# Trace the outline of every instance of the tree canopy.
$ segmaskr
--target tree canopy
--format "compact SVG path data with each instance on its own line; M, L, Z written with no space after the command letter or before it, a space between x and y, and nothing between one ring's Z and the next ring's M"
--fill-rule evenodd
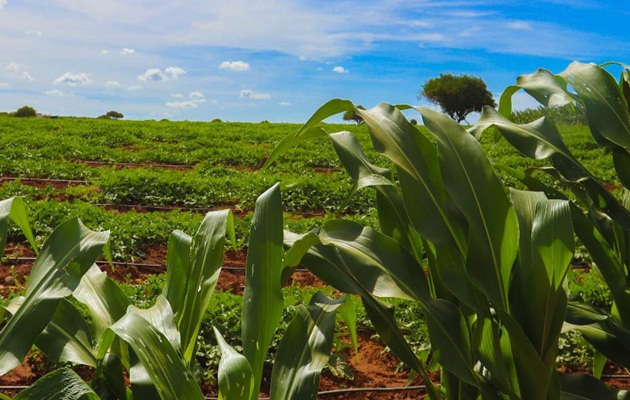
M496 104L484 81L480 78L467 75L463 75L441 74L439 77L430 79L423 85L418 97L420 98L424 97L431 102L440 106L442 111L458 122L463 121L470 112L480 112L484 106L488 105L494 107Z

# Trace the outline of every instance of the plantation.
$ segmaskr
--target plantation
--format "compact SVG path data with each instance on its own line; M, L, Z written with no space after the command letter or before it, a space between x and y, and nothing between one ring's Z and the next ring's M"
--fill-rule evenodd
M45 392L67 390L67 398L186 398L255 399L261 391L275 399L314 399L324 389L335 389L334 398L374 398L487 399L628 398L628 380L610 375L625 375L630 362L630 307L628 269L630 262L630 170L629 71L625 68L619 83L601 67L576 63L557 76L543 70L521 78L503 94L497 110L486 107L478 123L467 130L443 115L428 109L382 104L366 110L345 100L330 100L305 125L258 123L139 121L76 118L28 119L5 116L0 119L0 177L0 237L4 251L0 276L4 323L0 336L0 373L7 380L23 368L34 374L23 392L4 391L15 398L40 398ZM522 89L548 107L582 104L588 125L542 119L529 123L511 122L511 95ZM409 379L416 391L375 394L339 392L340 387L403 386ZM359 125L325 124L326 117L351 112L365 122ZM383 383L366 377L369 363L392 369ZM424 125L411 124L405 115L412 110Z

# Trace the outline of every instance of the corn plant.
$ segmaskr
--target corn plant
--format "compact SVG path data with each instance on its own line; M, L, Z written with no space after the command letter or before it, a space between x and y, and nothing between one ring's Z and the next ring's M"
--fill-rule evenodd
M323 280L343 292L360 295L370 318L384 341L397 356L425 379L429 398L466 399L555 399L569 395L555 370L557 344L567 309L565 278L574 249L570 204L565 200L553 200L541 193L511 190L508 196L478 141L450 118L426 108L417 108L434 142L404 117L401 110L410 107L383 104L366 111L346 100L335 99L322 106L298 132L288 136L278 144L267 163L272 163L278 156L307 139L326 138L331 140L344 167L355 182L355 189L375 188L380 231L345 220L331 220L319 229L302 235L286 234L285 244L290 247L286 262L295 265L302 263ZM421 304L427 321L433 354L442 369L440 386L432 383L423 364L405 341L392 315L391 305L383 299L389 297L416 300ZM335 114L354 110L366 123L375 150L393 164L395 169L389 170L370 163L355 137L347 132L328 133L319 122Z
M600 375L606 357L630 369L630 237L630 122L628 105L630 101L630 68L623 65L619 83L603 66L574 62L564 71L556 75L542 69L532 74L519 77L516 84L508 88L501 98L499 112L487 108L472 132L477 135L494 130L525 155L535 159L546 160L552 165L539 169L559 183L560 189L545 184L532 173L525 174L521 171L510 171L528 187L546 191L548 196L556 198L572 198L572 219L578 237L590 253L596 270L610 289L613 305L610 315L578 302L571 303L568 321L605 357L595 357L594 375ZM611 185L603 182L574 157L555 127L543 118L528 124L515 124L505 118L511 111L511 96L521 88L546 107L575 106L585 109L589 128L595 142L607 150L612 159L618 182L617 196L610 192Z
M132 399L161 398L204 399L201 389L194 377L198 333L203 317L218 279L226 234L235 242L232 214L228 211L208 212L194 237L175 230L169 242L167 258L167 283L153 306L147 309L134 307L115 282L93 264L107 241L108 233L90 231L74 218L61 225L45 243L34 266L25 298L13 301L7 308L12 315L0 333L1 372L5 373L19 365L31 346L35 345L52 360L87 365L95 368L95 378L88 387L72 370L62 369L48 374L15 398L40 399L53 392L65 399ZM219 372L220 398L257 398L262 379L264 359L282 312L281 278L283 271L283 250L282 213L279 188L277 184L259 198L252 224L243 312L243 340L244 356L237 355L216 331L223 356ZM331 350L337 309L345 300L332 300L318 293L308 306L302 306L287 330L280 345L272 374L271 396L275 399L294 399L315 398L321 370L326 364ZM9 218L22 222L25 215L21 202L15 200L0 203L0 228L5 227ZM75 305L79 301L89 310L89 323ZM124 369L128 372L130 387L125 384Z

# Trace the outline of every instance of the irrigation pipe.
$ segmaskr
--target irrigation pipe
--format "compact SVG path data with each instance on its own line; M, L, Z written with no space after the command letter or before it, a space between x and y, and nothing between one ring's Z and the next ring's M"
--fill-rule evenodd
M120 266L129 266L153 268L164 268L167 266L164 264L140 263L119 261L114 261L113 264ZM9 257L5 257L5 261L18 261L33 262L37 259L34 257ZM245 271L246 267L228 266L222 266L221 268L226 270ZM109 262L105 260L97 260L95 263L99 265L109 265ZM296 268L296 271L301 272L309 272L309 270L305 268Z
M317 396L337 395L344 394L352 393L369 392L395 392L402 391L423 390L427 388L424 384L419 386L392 387L388 388L375 387L369 388L355 388L341 389L325 391L318 392ZM218 398L209 397L205 397L206 400L218 400ZM260 398L257 400L270 400L270 398Z

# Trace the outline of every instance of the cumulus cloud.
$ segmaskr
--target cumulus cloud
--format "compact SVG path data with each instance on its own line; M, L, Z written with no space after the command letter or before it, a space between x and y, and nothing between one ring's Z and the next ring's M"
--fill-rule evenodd
M171 108L177 108L184 109L197 108L200 103L205 103L206 101L204 94L198 91L194 91L189 93L188 100L179 101L171 102L167 102L166 105ZM179 99L186 97L181 94L174 94L171 96Z
M105 85L108 88L117 88L121 86L119 82L115 81L107 81Z
M348 73L349 71L345 68L341 66L335 66L332 70L337 73L344 74Z
M120 53L123 55L130 55L135 53L135 50L130 48L123 48Z
M54 80L54 84L66 84L72 86L84 85L88 85L93 82L91 78L85 73L80 73L74 74L69 72Z
M143 82L159 82L167 80L168 78L160 69L156 68L152 68L147 70L142 74L138 76L138 80L142 81Z
M179 67L175 67L171 66L172 67L168 67L165 69L165 73L171 76L172 79L176 79L181 75L185 74L186 72L185 70Z
M9 77L16 80L22 80L28 82L33 82L34 80L30 73L25 70L26 67L23 65L15 62L11 62L6 65L6 70L9 71L8 74Z
M106 55L110 53L110 51L106 49L102 49L101 52L101 54Z
M170 79L177 79L181 75L185 74L187 72L185 70L179 67L175 67L171 66L166 68L163 73L159 68L152 68L147 70L142 74L138 76L138 80L145 82L161 82L166 81Z
M0 0L0 10L2 10L7 3L7 0Z
M247 71L250 69L250 65L248 63L241 61L223 61L219 66L220 69L224 69L234 71L240 72Z
M292 105L288 102L282 101L283 102L279 102L278 105L283 106L288 106Z
M241 90L240 95L241 98L245 98L259 100L266 100L271 99L271 95L264 93L256 92L250 89L243 89L245 90Z
M33 82L34 80L34 79L30 74L29 72L23 71L21 75L21 78L25 81L29 82Z

